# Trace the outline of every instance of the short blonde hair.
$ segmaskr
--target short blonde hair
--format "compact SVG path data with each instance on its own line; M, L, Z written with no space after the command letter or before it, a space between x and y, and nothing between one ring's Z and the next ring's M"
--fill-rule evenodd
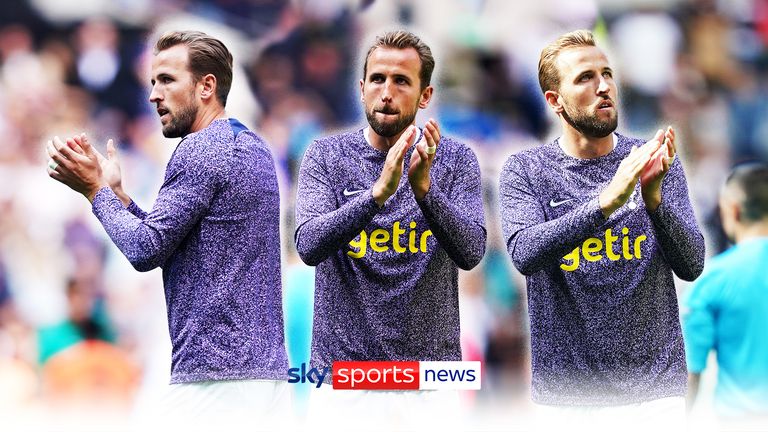
M155 46L154 52L155 56L160 52L178 45L186 45L188 49L188 67L197 83L205 74L213 74L217 79L216 96L222 106L226 106L227 97L231 86L233 74L233 57L224 44L219 40L199 31L169 31L160 36Z
M430 48L419 37L412 33L404 30L398 30L385 33L377 37L373 45L369 48L365 58L363 79L367 74L367 66L370 55L378 48L386 48L403 49L412 48L416 50L419 56L421 62L421 66L419 74L421 91L430 85L432 75L435 65L435 61Z
M556 40L545 47L541 53L538 66L538 76L539 82L542 92L558 89L560 84L560 74L556 64L559 54L563 51L570 48L588 46L596 46L593 34L588 30L580 29L562 35Z

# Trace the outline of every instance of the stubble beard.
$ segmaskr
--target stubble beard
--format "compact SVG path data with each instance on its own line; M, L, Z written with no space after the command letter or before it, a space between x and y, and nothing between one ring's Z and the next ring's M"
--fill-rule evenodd
M183 137L190 133L194 122L198 113L198 106L193 103L191 103L179 108L176 114L171 113L171 118L169 122L162 127L162 133L167 138L172 138Z
M376 111L374 110L366 111L366 118L372 130L381 137L392 137L397 135L414 122L418 108L418 104L412 112L404 115L401 112L401 116L394 122L390 123L384 123L379 121L376 117Z
M614 132L617 128L618 124L618 111L614 108L615 115L605 120L600 120L596 113L592 115L584 111L577 109L572 110L573 114L569 114L569 109L568 105L563 105L563 109L562 115L566 122L584 136L592 138L603 138Z

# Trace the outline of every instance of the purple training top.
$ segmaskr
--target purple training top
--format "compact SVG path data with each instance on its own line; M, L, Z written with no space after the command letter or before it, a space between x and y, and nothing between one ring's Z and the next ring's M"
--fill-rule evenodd
M178 145L167 166L165 178L152 211L147 214L132 202L127 210L110 188L102 188L93 199L93 211L113 241L136 269L143 272L162 266L172 352L171 383L241 379L285 379L287 360L284 344L281 293L279 224L279 195L275 169L269 149L259 137L235 120L220 119L213 122L203 130L187 135Z
M593 159L576 159L564 153L557 141L511 156L502 171L500 193L503 228L509 254L518 270L526 276L531 330L533 400L538 403L560 405L612 405L640 402L664 397L685 395L687 375L673 274L685 280L693 280L702 272L704 258L704 243L689 200L684 172L678 157L662 182L662 204L651 214L645 209L639 182L628 202L605 220L599 207L598 195L605 188L632 147L645 142L616 134L616 148L607 155Z
M299 254L306 263L317 266L311 362L315 366L330 366L333 360L460 360L458 289L458 268L471 269L483 257L486 235L484 220L480 172L476 157L468 147L449 138L442 137L431 170L431 187L422 201L416 201L407 178L408 164L413 148L405 155L405 166L398 190L380 209L372 197L371 188L380 175L387 155L367 143L362 130L317 140L306 151L299 173L296 212L297 225L295 240Z

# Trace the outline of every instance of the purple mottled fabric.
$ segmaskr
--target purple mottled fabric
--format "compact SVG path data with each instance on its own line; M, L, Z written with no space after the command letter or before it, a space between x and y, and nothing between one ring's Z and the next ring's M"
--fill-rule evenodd
M502 170L500 192L502 224L508 251L516 267L526 276L531 330L532 364L532 398L537 403L557 405L612 405L641 402L664 397L686 395L687 375L673 274L685 280L694 280L703 270L704 244L689 199L683 169L678 157L662 182L662 203L653 213L644 208L639 181L628 202L605 220L599 207L598 195L606 187L633 145L641 146L643 141L617 135L616 147L609 154L595 159L576 159L564 153L557 141L511 156Z
M234 120L219 119L204 129L188 135L179 143L167 166L165 178L152 211L146 214L134 202L126 209L110 188L100 189L93 202L93 211L113 241L136 269L142 271L162 267L172 348L171 383L241 379L285 379L287 360L284 346L281 289L279 225L279 192L273 160L267 145L256 135Z
M475 266L483 256L486 238L479 166L473 152L465 145L446 137L441 139L431 171L431 186L423 200L417 202L407 178L408 164L413 148L406 153L404 171L397 192L379 209L370 191L381 172L387 155L366 143L362 130L317 140L306 150L299 174L297 198L295 240L299 254L306 263L316 266L315 308L311 359L314 366L330 366L333 360L460 360L458 289L458 268L469 269Z

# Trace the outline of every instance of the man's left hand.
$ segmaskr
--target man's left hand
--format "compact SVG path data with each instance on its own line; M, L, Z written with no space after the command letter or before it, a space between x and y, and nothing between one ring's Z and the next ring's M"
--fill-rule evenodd
M65 144L57 137L47 143L46 149L50 159L47 170L49 176L82 194L92 202L96 193L103 187L108 187L107 181L103 178L102 169L97 155L83 133L80 137L67 139Z
M419 200L423 199L431 186L430 171L440 139L440 133L438 125L434 119L430 119L425 125L422 140L416 144L410 160L408 173L409 181L415 196Z
M662 199L661 190L661 185L664 177L668 171L676 155L675 134L673 129L670 125L664 133L664 142L652 156L643 169L640 178L642 190L642 194L646 207L650 211L655 211L661 203Z

